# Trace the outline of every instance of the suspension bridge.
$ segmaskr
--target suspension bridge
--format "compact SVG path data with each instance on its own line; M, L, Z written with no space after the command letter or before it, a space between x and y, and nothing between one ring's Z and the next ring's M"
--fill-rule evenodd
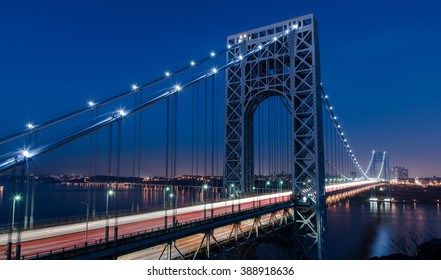
M8 259L66 259L145 258L160 259L213 257L214 252L227 252L241 242L276 232L288 227L292 228L293 241L290 245L297 258L326 259L326 199L346 191L369 189L388 180L388 157L385 152L373 152L368 168L364 171L357 159L321 81L317 21L310 14L229 36L225 49L207 52L207 56L191 61L175 70L167 70L156 78L142 84L132 84L129 89L103 100L88 100L84 107L41 123L29 122L24 129L0 138L3 153L0 157L0 173L11 175L10 219L0 234L0 245ZM38 158L63 152L75 145L83 149L85 156L80 153L78 162L87 162L88 180L81 183L88 187L87 212L83 219L63 224L39 224L34 214L35 176L39 170ZM139 207L139 197L144 188L153 188L164 202L148 209ZM106 187L106 212L97 214L96 187ZM120 193L129 190L133 206L129 209L120 209ZM162 176L158 184L140 179L141 175L149 172L149 167ZM196 201L184 202L179 198L188 189L197 192ZM180 184L181 174L189 174L186 184ZM109 212L109 199L114 209ZM14 145L22 148L9 150Z

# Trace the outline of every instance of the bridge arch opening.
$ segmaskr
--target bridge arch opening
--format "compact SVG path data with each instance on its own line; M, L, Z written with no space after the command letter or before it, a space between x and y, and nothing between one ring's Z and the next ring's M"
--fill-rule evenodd
M289 101L286 95L279 91L273 90L261 91L253 95L246 105L245 111L244 140L250 144L244 146L244 155L248 162L250 178L248 182L252 182L252 187L248 190L258 193L280 191L287 189L291 189L291 168L292 134L291 113L288 105Z

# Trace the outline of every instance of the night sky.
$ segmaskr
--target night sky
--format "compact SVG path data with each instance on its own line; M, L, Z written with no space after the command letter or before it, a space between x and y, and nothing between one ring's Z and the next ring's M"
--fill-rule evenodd
M382 0L358 1L305 1L85 1L72 1L1 1L0 7L0 93L2 98L0 114L0 138L19 130L29 121L37 123L84 106L89 98L100 100L129 88L131 83L141 83L157 77L166 71L184 65L192 59L205 56L212 50L220 50L226 46L226 36L309 13L314 13L319 24L322 81L354 151L362 165L366 168L372 149L389 152L391 167L397 165L409 168L410 176L428 176L441 175L441 82L441 4L437 1L386 1ZM57 156L74 154L78 151L65 148L61 153L46 157L42 171L77 172L71 167L62 168L55 162ZM155 175L156 171L143 171L143 175ZM14 146L2 147L2 153ZM158 142L148 142L152 146Z

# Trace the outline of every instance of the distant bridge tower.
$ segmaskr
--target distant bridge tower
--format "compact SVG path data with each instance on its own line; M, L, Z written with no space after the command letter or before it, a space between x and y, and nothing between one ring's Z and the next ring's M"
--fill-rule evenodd
M390 180L389 155L385 152L387 151L373 151L372 159L370 168L369 169L369 177L372 178L381 178L386 180Z
M239 65L229 68L227 72L225 119L224 187L231 190L237 194L251 191L254 178L253 116L258 106L266 99L272 96L279 96L291 111L292 141L292 156L291 172L293 181L292 189L295 196L303 198L308 202L294 209L295 225L295 248L299 258L326 258L326 240L325 236L326 220L326 210L324 186L324 155L320 81L320 62L318 44L317 24L312 14L236 34L228 37L228 45L239 44L239 46L229 49L227 56L228 62L238 58L243 54L269 41L289 29L295 30L244 61Z

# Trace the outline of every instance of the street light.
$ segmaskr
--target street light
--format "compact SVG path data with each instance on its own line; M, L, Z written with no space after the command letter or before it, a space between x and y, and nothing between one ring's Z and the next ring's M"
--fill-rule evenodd
M13 231L14 228L15 216L15 206L16 202L21 200L21 196L19 195L15 195L13 199L14 201L13 206L12 219L12 223L11 227Z
M171 188L167 187L163 189L163 201L164 217L164 228L167 228L167 218L166 201L166 192L170 190L170 189Z
M283 184L284 184L283 180L280 180L279 183L279 197L280 199L280 194L282 190Z
M204 191L208 189L208 185L206 184L204 184L202 190L202 202L204 205L204 221L206 218L206 207L204 195Z
M109 197L113 195L114 193L114 191L113 190L109 190L107 191L106 204L106 217L108 217L109 199Z
M230 186L230 198L232 198L233 200L231 205L232 207L232 213L234 213L234 196L233 190L235 186L235 185L233 182Z
M89 210L89 204L85 202L82 202L80 203L86 205L86 225L85 240L85 244L87 247L88 235L88 226Z
M20 195L15 195L13 198L13 202L12 219L10 231L10 233L11 235L14 228L15 214L15 205L16 201L22 200ZM7 244L7 253L6 257L9 261L12 257L12 242L10 239ZM20 250L20 246L18 242L16 251L18 254L18 260L19 258Z
M109 240L109 224L108 215L109 197L112 196L114 193L115 192L111 189L107 191L106 200L106 219L105 236L105 241L108 242Z
M172 227L175 227L176 223L177 209L177 195L174 194L172 190L169 196L170 198L170 209L174 208L173 207L173 197L175 198L175 202L176 214L173 210L172 214L173 212L172 219ZM176 190L175 191L176 193Z

